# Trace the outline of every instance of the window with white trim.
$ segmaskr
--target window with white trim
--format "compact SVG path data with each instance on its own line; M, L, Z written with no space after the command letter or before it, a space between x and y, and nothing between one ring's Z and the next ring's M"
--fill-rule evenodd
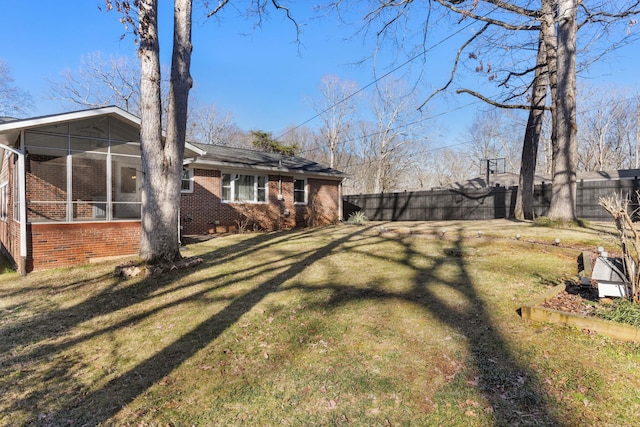
M307 190L306 179L296 178L294 181L294 203L299 204L307 204Z
M222 173L222 202L245 202L262 203L267 201L267 184L268 180L265 175L250 175L227 173Z
M192 193L194 188L193 183L193 179L194 173L193 169L185 168L183 168L182 175L181 188L181 192L184 193Z

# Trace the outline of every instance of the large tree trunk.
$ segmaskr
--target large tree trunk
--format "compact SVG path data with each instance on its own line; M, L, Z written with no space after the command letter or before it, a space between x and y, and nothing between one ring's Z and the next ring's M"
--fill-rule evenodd
M576 185L577 151L576 98L576 35L577 31L576 12L576 0L560 0L558 9L557 52L557 72L558 84L557 95L554 99L557 128L556 136L558 140L553 148L553 167L552 196L549 217L556 220L565 221L571 221L576 219Z
M166 140L162 140L161 125L161 114L160 71L157 11L157 0L142 0L139 7L140 33L141 39L139 53L141 61L141 141L143 178L141 258L148 262L170 262L180 258L178 230L179 223L180 187L186 130L187 106L188 93L191 86L191 79L189 73L191 49L191 0L176 0L174 4L174 39Z
M540 23L545 47L547 68L549 84L549 90L551 97L551 118L550 153L551 175L553 175L553 148L557 143L557 129L555 101L557 98L557 37L555 25L555 18L557 7L557 0L542 0L541 7L541 14Z
M539 142L542 129L542 124L544 113L544 107L546 100L548 80L548 74L545 66L546 58L546 52L543 33L540 34L536 64L537 65L532 86L532 92L531 107L526 128L524 137L521 161L521 167L519 179L519 183L514 214L517 219L533 219L534 215L533 209L533 205L535 178Z

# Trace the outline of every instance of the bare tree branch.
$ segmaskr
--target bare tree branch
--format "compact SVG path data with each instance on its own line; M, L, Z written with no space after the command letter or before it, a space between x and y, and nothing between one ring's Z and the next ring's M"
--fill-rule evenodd
M445 0L434 0L438 3L448 9L465 17L469 17L476 20L489 23L510 30L538 30L540 25L534 24L520 25L516 25L503 21L490 18L486 15L480 15L471 12L467 9L458 8L454 6L449 2ZM502 6L510 6L502 1L484 0L506 10L516 13L523 16L528 16L533 18L537 17L536 12L525 9L517 8L508 8ZM521 10L523 13L515 12L515 10Z
M460 89L455 92L458 94L462 93L466 93L471 95L493 106L504 109L509 109L530 110L532 109L551 110L551 107L545 106L540 106L536 107L529 105L525 105L505 104L498 102L486 97L475 91L467 89Z
M32 108L32 98L28 93L14 86L14 79L11 74L10 70L5 61L0 60L0 116L9 115L15 115L22 116L29 112Z
M299 43L300 41L300 28L298 23L293 17L290 12L289 8L284 6L280 4L278 0L271 0L272 5L278 10L281 10L285 12L287 19L289 19L294 25L296 29L296 42Z
M461 53L462 53L464 49L489 28L491 24L487 22L479 31L470 38L458 49L451 72L450 78L445 85L433 92L417 109L420 110L434 97L438 94L446 90L452 82L455 76Z
M218 5L211 11L207 14L207 18L209 18L217 14L223 7L229 3L229 0L219 0L218 3Z

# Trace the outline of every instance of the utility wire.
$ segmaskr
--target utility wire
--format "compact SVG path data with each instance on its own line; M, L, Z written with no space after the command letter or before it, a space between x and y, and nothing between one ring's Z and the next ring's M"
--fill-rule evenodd
M394 131L400 130L405 128L425 121L434 119L442 116L468 107L482 102L483 101L477 100L450 110L443 112L424 118L399 126L390 129ZM383 133L387 131L381 131L375 132L369 134L361 135L343 140L344 143L358 140L378 135ZM319 146L300 151L300 154L305 154L324 149L324 147ZM461 145L459 144L453 144L456 145Z
M464 141L462 142L454 143L421 150L422 153L428 153L436 151L469 144L469 141ZM478 100L450 110L428 117L422 120L430 120L450 113L482 102ZM620 103L625 103L630 104L639 100L638 96L634 96L617 101ZM374 136L382 132L377 132L347 139L343 142L348 142L371 136ZM300 154L308 153L325 149L326 147L320 146L301 151ZM602 106L594 106L594 107L580 111L580 114L582 114L602 109ZM350 163L348 167L360 166L368 164L368 162L364 160L356 163ZM420 122L418 121L392 129L397 130L412 124Z
M477 22L474 20L448 36L431 46L426 48L406 61L392 69L386 73L378 77L363 87L333 104L300 124L292 128L275 138L277 140L321 116L323 114L338 105L352 98L377 83L381 80L414 61L435 48L452 38L473 25ZM481 17L486 17L500 8L496 6L496 7Z

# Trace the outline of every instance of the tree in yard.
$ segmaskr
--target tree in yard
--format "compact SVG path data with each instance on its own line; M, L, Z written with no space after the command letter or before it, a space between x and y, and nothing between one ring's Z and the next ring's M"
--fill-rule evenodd
M68 69L62 72L59 79L49 81L51 98L59 100L72 105L88 108L94 108L115 105L135 115L140 115L140 63L128 57L113 57L105 58L101 52L95 52L82 58L80 68L75 71Z
M14 79L12 76L9 68L5 61L0 60L0 116L24 116L32 107L32 100L30 95L26 92L21 90L14 85Z
M174 0L174 28L173 47L168 105L166 137L162 135L161 75L159 49L158 4L156 0L142 0L138 2L139 42L139 56L141 64L140 88L141 122L140 138L141 142L143 182L142 209L142 231L140 255L146 262L166 261L171 262L180 258L178 235L180 190L186 132L188 95L193 82L190 75L192 7L191 0Z
M239 130L234 123L231 114L222 112L215 104L196 104L190 103L189 107L187 136L188 140L206 144L227 145L231 145L232 135Z
M576 47L577 25L577 0L558 0L557 33L557 95L554 100L554 112L556 121L555 142L553 146L553 170L551 203L548 215L552 219L564 221L571 221L576 219L577 132L576 109Z
M286 145L279 141L275 140L270 132L258 131L251 131L253 146L262 151L287 155L292 156L297 154L298 148L297 144L290 145Z
M547 58L544 37L544 31L540 31L537 57L531 91L531 108L528 115L523 142L520 167L519 183L514 210L514 216L518 219L533 219L533 193L538 154L538 149L542 133L545 107L549 80L548 69L546 64Z
M533 183L533 174L536 158L533 146L538 144L540 119L532 110L553 109L552 131L554 191L551 213L557 220L575 219L575 111L571 99L576 100L571 81L575 81L575 72L567 71L560 75L556 67L557 58L561 58L560 70L569 70L576 61L577 50L575 46L577 28L589 28L582 40L600 40L616 26L626 25L623 19L640 12L637 0L587 4L580 2L580 25L576 24L577 2L543 0L539 3L495 0L434 0L440 5L459 16L459 23L475 20L483 26L464 42L458 51L449 81L438 92L446 90L454 79L462 51L478 41L484 42L483 56L476 55L476 51L469 52L469 57L477 61L476 71L487 73L487 79L498 92L491 96L484 96L475 90L459 89L457 93L468 93L501 108L516 108L531 111L523 152L522 173L528 177L527 182ZM375 20L382 21L375 33L378 40L390 39L399 41L391 34L402 35L402 45L406 45L404 38L410 31L405 27L414 7L421 7L414 2L386 2L376 5L367 16L370 26ZM608 51L629 40L626 34L596 50L593 42L589 47L589 56L585 64L596 60ZM422 33L415 48L420 54L414 57L425 56L427 51L424 41L428 36ZM546 79L552 105L544 106L535 100L547 99L541 94ZM527 56L533 43L537 44L538 55L533 66ZM532 198L533 188L520 189L525 197ZM529 94L529 104L512 102ZM421 18L420 26L428 32L430 24ZM556 93L560 84L564 85L560 93L570 97L566 100ZM542 73L535 78L535 71ZM561 31L556 35L556 27Z
M579 102L582 107L578 119L578 171L602 171L635 167L637 156L636 152L637 110L634 97L628 97L628 91L618 90L614 87L606 87L582 86L580 93Z
M357 87L356 83L350 81L340 80L337 76L331 75L327 75L322 77L320 86L321 98L314 102L314 107L322 120L323 124L321 132L325 140L326 147L329 152L329 165L332 169L338 167L336 160L340 146L343 142L344 137L348 130L347 127L355 111L355 101L354 96L357 92Z
M159 49L158 0L105 0L107 10L115 9L121 13L125 28L132 28L139 46L138 51L140 62L140 108L141 126L140 133L143 180L142 209L142 225L140 257L147 262L172 262L180 258L178 233L180 196L184 149L187 130L188 97L192 84L190 69L192 46L191 38L192 20L192 0L174 0L173 44L166 123L166 134L163 138L162 122L161 71ZM257 0L250 5L261 15L269 0ZM220 0L212 11L208 12L208 17L215 15L228 4L230 0ZM284 10L291 21L288 9L278 4L277 0L270 1L275 8Z
M400 175L410 162L413 152L422 141L418 136L416 130L421 127L422 123L420 112L411 107L415 105L414 93L404 88L401 82L394 82L387 79L379 83L371 101L371 107L373 115L373 132L362 139L368 142L370 152L372 156L371 163L367 166L373 173L373 193L393 191Z

